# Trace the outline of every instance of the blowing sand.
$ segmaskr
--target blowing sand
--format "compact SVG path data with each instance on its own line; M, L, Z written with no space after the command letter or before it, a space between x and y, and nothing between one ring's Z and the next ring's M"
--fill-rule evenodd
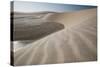
M24 65L41 64L47 64L62 63L73 62L92 61L96 61L97 59L97 20L96 22L97 18L96 14L97 10L98 9L85 9L87 10L83 10L75 12L71 12L67 13L68 12L62 13L54 13L47 16L46 14L45 21L48 22L56 22L64 25L64 29L62 29L49 35L44 37L40 39L35 41L31 40L23 46L17 48L14 52L14 65ZM22 45L24 41L19 41L18 40L17 45L22 43Z

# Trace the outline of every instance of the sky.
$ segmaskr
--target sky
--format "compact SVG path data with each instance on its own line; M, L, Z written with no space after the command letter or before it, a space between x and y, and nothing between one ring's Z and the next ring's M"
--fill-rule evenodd
M48 3L34 2L18 1L14 1L13 0L14 4L13 8L14 6L13 10L17 12L34 12L47 11L60 12L65 12L76 11L84 9L95 8L97 7L95 6L86 6L78 5L64 4L60 4Z

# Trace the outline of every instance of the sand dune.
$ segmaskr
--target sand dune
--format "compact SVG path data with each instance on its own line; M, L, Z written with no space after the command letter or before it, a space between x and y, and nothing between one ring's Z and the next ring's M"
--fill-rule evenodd
M64 28L64 25L59 23L53 22L47 22L43 23L39 25L32 26L28 26L22 27L23 26L16 28L15 27L14 36L14 41L19 40L36 40L46 36L52 33L60 30Z
M14 41L19 40L17 41L22 40L36 40L46 36L52 33L60 30L64 28L64 25L60 23L54 22L49 22L44 20L48 19L46 18L52 14L55 14L55 12L40 12L36 13L25 13L27 14L21 13L14 13L14 21L13 25L14 23L14 28L13 33L14 31L13 35L13 39Z
M40 64L46 64L63 63L72 62L89 61L96 61L97 59L97 20L96 22L97 17L96 14L97 10L96 8L94 9L90 9L74 12L70 13L58 13L50 14L50 15L45 17L45 21L52 22L56 22L64 25L64 29L61 30L44 37L36 41L34 41L30 40L27 44L27 45L21 47L16 49L14 53L14 65L23 65ZM23 44L24 41L18 41L16 45L21 44Z

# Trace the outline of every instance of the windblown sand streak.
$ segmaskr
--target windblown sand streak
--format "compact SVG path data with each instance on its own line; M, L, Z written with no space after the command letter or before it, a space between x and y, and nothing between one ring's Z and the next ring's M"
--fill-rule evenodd
M19 65L36 64L46 64L57 63L70 62L87 61L93 61L97 60L97 40L96 36L97 38L96 32L97 34L97 29L96 27L97 23L96 18L97 20L96 13L96 9L86 9L88 10L83 10L75 12L63 13L54 13L50 14L50 16L47 15L45 19L45 21L52 22L56 22L64 25L65 28L59 31L53 33L38 40L34 41L30 43L26 46L20 47L22 48L18 50L16 49L14 53L14 65Z

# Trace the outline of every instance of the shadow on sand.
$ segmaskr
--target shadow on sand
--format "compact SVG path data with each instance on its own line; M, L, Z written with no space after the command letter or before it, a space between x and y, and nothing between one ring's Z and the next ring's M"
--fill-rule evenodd
M30 26L20 27L20 29L17 29L16 26L13 32L13 41L20 40L36 40L44 37L50 34L58 31L64 28L64 25L56 22L47 22L43 23L39 25L34 26Z

